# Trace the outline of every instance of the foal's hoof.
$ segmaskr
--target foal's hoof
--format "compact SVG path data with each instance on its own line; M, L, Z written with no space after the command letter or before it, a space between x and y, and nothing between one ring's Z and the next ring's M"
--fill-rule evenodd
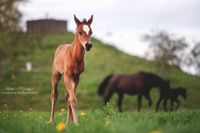
M77 122L66 122L66 126L69 126L75 124L73 125L77 126L80 124Z
M53 123L52 119L51 121L50 119L48 122L49 125L52 125Z
M77 126L80 124L77 122L75 122L74 125Z

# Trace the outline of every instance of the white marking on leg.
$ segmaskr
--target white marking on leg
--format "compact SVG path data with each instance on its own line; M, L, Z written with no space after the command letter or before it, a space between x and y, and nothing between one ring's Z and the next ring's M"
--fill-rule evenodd
M71 83L73 90L75 86L75 84L73 80L72 80L71 79Z
M83 30L87 33L85 34L89 35L90 27L89 29L88 25L83 25Z

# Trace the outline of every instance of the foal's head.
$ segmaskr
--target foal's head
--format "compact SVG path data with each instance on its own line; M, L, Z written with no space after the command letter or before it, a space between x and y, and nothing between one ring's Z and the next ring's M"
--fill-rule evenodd
M187 98L187 89L182 87L179 87L178 90L180 95L185 99Z
M90 27L93 20L93 15L89 18L91 19L80 21L74 14L74 19L76 23L77 27L76 30L78 37L79 41L80 39L81 44L87 52L88 51L91 49L92 45L91 39L92 31L91 27Z

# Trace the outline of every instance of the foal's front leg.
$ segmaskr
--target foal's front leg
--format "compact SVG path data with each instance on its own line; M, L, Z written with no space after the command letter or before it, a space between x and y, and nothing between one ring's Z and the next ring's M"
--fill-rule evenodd
M77 100L75 94L75 87L77 86L74 81L72 77L67 75L64 75L64 78L65 84L67 88L69 94L68 101L68 109L67 124L69 124L71 122L75 123L73 124L78 124L77 115Z
M70 103L68 101L69 95L67 89L66 89L64 94L65 96L65 101L67 105L67 117L66 124L71 124L69 123L73 122L72 112L70 107Z
M51 114L50 119L48 123L51 124L53 123L55 110L55 104L58 97L58 84L61 78L61 74L54 71L52 73L52 85L51 100L51 105L52 103L51 110Z

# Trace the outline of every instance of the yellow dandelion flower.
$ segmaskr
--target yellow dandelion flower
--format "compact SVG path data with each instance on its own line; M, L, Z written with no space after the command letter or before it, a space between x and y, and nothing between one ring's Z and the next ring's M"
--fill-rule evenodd
M162 132L158 130L154 130L150 132L148 133L162 133Z
M83 112L80 113L81 116L85 116L87 114Z
M6 108L7 106L7 104L4 104L3 107Z
M105 126L111 125L109 124L111 123L110 120L106 120L105 122Z
M105 119L110 119L110 116L108 114Z
M109 116L106 116L105 121L105 126L109 126L111 122Z
M64 112L65 110L65 108L63 108L59 111Z
M59 122L61 123L58 123L56 127L57 131L64 131L65 127L65 124L63 122Z
M16 80L16 76L13 74L12 73L11 78L12 80Z

